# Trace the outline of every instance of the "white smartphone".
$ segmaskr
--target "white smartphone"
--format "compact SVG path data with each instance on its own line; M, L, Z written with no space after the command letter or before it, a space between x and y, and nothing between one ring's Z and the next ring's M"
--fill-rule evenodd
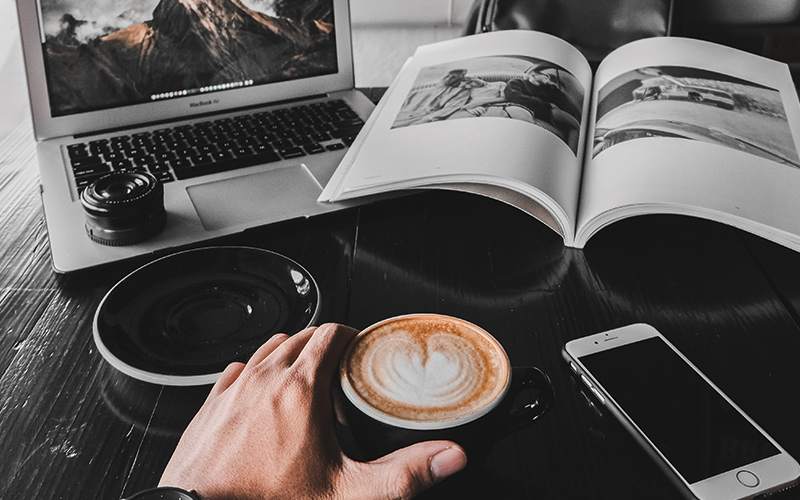
M570 367L600 402L621 422L682 488L687 495L702 500L760 499L793 486L800 477L800 465L773 439L724 394L651 325L635 324L567 342L563 354Z

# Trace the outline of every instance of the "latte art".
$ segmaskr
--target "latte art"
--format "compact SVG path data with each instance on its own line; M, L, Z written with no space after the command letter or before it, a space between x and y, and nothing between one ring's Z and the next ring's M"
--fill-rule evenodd
M481 372L483 371L482 360L474 351L466 340L452 335L442 334L433 334L425 346L421 346L406 332L396 332L394 336L385 340L381 345L367 352L364 361L371 369L364 374L369 378L369 383L387 398L404 404L431 407L445 407L457 404L478 389L482 381Z
M343 379L361 401L376 411L392 418L416 422L443 422L476 414L503 395L508 383L508 362L504 351L494 339L475 326L457 319L434 315L418 315L409 317L397 318L368 330L359 335L349 348L343 361Z

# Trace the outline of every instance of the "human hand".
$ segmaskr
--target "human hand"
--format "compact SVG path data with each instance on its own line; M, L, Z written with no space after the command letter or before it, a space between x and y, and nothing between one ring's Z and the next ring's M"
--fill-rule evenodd
M334 433L331 387L339 359L347 343L357 332L350 327L326 323L318 328L309 328L291 336L280 334L274 336L258 349L246 364L234 363L228 366L212 389L207 399L184 433L161 478L160 485L194 489L204 500L307 499L408 499L466 466L466 456L460 446L448 441L432 441L416 444L369 463L356 462L343 453Z

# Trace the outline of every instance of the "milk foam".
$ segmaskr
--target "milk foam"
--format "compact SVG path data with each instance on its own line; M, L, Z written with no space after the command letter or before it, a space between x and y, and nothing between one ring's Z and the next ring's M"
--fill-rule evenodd
M345 362L348 381L360 399L380 412L402 419L417 421L442 421L470 415L495 401L505 390L508 380L508 362L502 347L493 339L470 324L446 317L425 315L414 318L403 318L361 334L348 351Z
M424 407L438 407L454 405L474 392L481 381L482 361L468 342L456 336L444 334L433 334L425 347L414 341L407 332L396 332L393 337L385 340L367 353L363 361L369 367L364 375L369 377L370 384L389 399L402 403Z

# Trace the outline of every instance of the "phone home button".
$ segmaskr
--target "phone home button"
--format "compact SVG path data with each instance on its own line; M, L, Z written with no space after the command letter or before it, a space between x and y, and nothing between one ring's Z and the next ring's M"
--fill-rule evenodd
M741 470L735 475L738 481L745 486L753 488L759 485L760 481L758 477L753 473L747 470Z

